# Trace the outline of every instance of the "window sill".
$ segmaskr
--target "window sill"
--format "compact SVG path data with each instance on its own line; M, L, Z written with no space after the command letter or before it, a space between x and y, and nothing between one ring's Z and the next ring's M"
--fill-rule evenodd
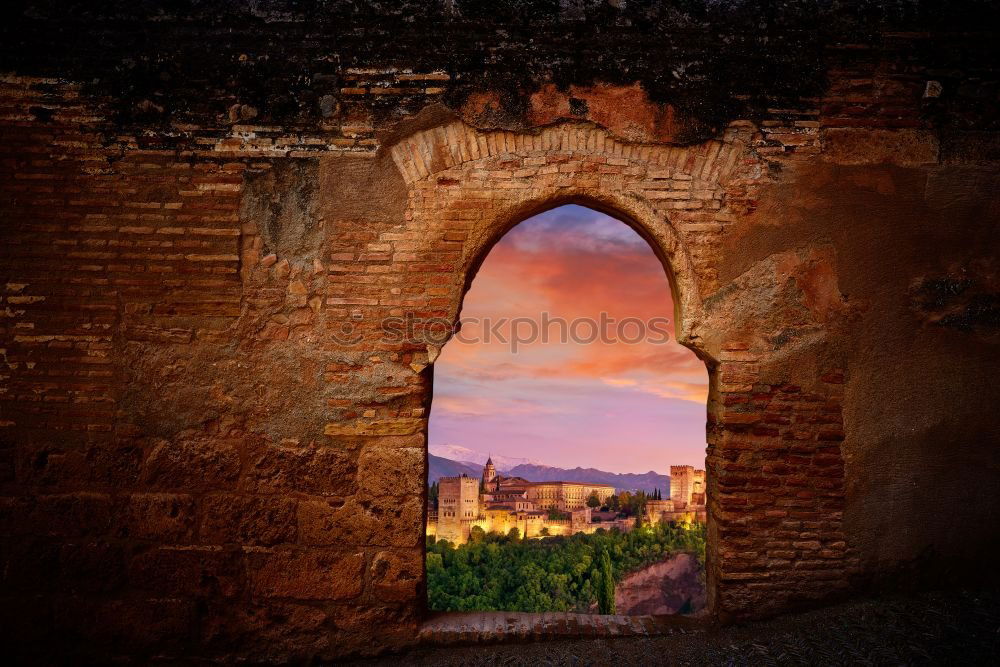
M493 643L506 640L527 641L550 639L638 636L654 636L690 633L704 631L707 626L707 615L687 616L629 616L555 612L537 613L515 612L442 612L431 616L420 628L418 636L421 645L443 645Z

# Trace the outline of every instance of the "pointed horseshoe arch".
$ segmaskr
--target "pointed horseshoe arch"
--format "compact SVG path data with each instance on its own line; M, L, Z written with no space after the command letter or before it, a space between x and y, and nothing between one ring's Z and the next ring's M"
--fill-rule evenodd
M722 227L736 217L729 208L729 188L745 167L750 128L730 128L723 137L695 146L636 145L623 142L590 124L567 123L546 127L531 135L500 131L478 131L457 120L445 126L422 130L387 148L407 185L408 197L404 226L391 239L424 279L423 291L405 302L429 315L457 323L464 297L485 257L507 231L530 216L570 202L601 211L629 225L647 241L665 269L674 299L675 337L706 363L709 375L709 423L721 409L716 392L718 341L707 329L704 298L718 290L717 275L711 261ZM711 503L708 518L707 570L709 609L719 608L718 569L713 563L720 545ZM441 347L428 345L426 363L430 365L425 406L429 415L433 366ZM712 494L712 459L708 457L709 493ZM714 436L710 428L707 438L710 452Z
M454 282L449 285L445 316L457 322L462 299L482 262L495 243L516 224L533 215L570 202L601 211L628 224L648 242L663 264L674 293L676 339L707 361L713 359L698 328L704 320L702 298L716 289L713 271L699 259L714 227L726 222L726 187L746 149L746 136L737 131L696 146L678 147L624 143L591 124L565 123L548 127L534 134L476 130L459 121L419 132L388 148L409 189L407 221L418 250L433 259L435 247L451 244L460 248L460 261L453 268Z

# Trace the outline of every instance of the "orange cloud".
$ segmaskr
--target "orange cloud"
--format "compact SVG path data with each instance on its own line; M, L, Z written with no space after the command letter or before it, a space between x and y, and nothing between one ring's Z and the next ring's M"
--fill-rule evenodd
M604 218L601 224L582 231L599 230L604 236L582 233L571 224L551 225L544 229L533 229L534 220L522 224L495 246L483 264L463 304L461 334L446 345L437 366L437 373L455 374L487 391L490 383L535 379L578 378L602 382L610 388L627 388L663 397L704 402L707 392L705 366L693 353L673 341L673 306L669 282L662 264L645 242L619 222ZM647 324L655 319L660 329L652 333L659 342L617 343L557 342L577 319L576 333L587 336L603 314L619 323L630 317ZM527 339L532 331L541 329L544 313L563 322L548 325L549 343ZM622 329L612 325L608 332L634 337L640 332L635 322ZM501 319L527 318L535 323L518 325L492 326ZM510 340L519 334L517 350L514 354ZM483 342L488 332L490 341Z

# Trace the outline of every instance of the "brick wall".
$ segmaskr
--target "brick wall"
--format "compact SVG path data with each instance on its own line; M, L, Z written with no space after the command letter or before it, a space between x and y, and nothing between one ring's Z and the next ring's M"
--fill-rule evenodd
M0 185L3 191L0 346L0 523L4 620L24 657L165 657L276 661L372 653L411 642L424 615L423 536L427 413L439 340L386 338L380 322L406 314L453 320L472 273L504 231L535 212L571 201L623 218L649 241L670 272L678 306L678 334L709 366L708 441L709 581L712 610L723 618L765 615L855 592L924 562L932 576L986 572L984 556L999 536L980 519L1000 509L991 446L997 335L988 307L997 292L995 133L988 114L967 115L963 100L984 85L984 68L937 71L902 47L945 38L927 34L886 35L881 46L848 45L828 51L825 92L737 119L692 140L691 127L706 127L633 85L550 90L512 126L510 90L486 88L478 97L449 99L450 74L434 68L344 65L318 120L280 122L223 95L213 102L228 120L214 125L195 113L174 126L122 122L118 100L68 79L10 73L0 87ZM954 82L972 80L951 99L928 96L928 81ZM912 490L932 481L933 504Z

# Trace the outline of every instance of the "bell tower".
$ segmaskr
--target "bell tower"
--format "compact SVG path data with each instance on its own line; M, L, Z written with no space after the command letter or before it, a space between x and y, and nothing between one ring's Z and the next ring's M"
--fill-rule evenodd
M484 488L490 489L492 483L496 477L496 471L490 455L484 467L482 479Z

